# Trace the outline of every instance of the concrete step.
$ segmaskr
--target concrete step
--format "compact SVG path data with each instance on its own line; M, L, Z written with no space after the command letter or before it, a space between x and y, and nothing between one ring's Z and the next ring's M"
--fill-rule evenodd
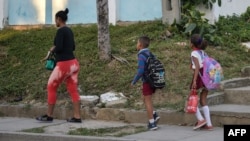
M222 126L228 124L249 124L250 122L250 105L246 105L230 104L222 104L218 105L214 105L209 107L210 109L211 116L213 124L216 126Z
M223 104L218 105L213 105L209 106L211 114L213 125L219 127L225 124L250 124L250 105ZM86 109L81 109L82 117L85 119L103 120L112 121L118 121L130 123L147 123L148 121L147 116L147 112L144 110L119 109L112 108L100 108L97 112L92 118ZM157 109L158 115L159 113L160 119L159 124L180 125L186 125L193 126L196 121L195 114L188 114L182 111L178 111L167 109ZM41 108L33 107L28 110L21 106L14 105L10 106L5 105L0 106L0 110L4 116L17 117L26 117L33 118L35 122L35 116L39 115L45 111L46 111L46 108ZM65 119L71 116L73 110L65 108L57 108L55 112L55 119Z
M231 104L237 104L246 105L250 105L250 86L246 86L248 87L231 88L231 89L228 88L224 90L224 103Z
M208 95L208 105L210 106L211 114L212 121L214 126L221 126L227 124L249 124L250 122L250 78L238 78L233 80L224 81L222 85L224 91L218 92L213 93ZM148 122L146 110L136 110L117 108L99 108L95 109L83 108L81 111L81 116L85 119L107 120L110 121L122 121L130 123L146 123ZM10 105L6 105L2 104L0 107L0 116L23 117L35 118L35 117L45 113L47 111L47 107L28 106L24 104ZM169 109L158 109L157 111L161 118L158 124L187 125L191 125L195 123L196 119L194 114L188 114L182 111L178 111ZM54 119L64 119L68 118L72 116L72 109L63 107L56 107L54 114Z
M236 78L225 80L221 82L221 86L220 86L222 90L234 88L245 87L250 86L250 77L239 77L241 78Z
M208 105L212 106L210 105L217 105L225 103L224 102L224 96L225 96L224 92L215 92L213 93L208 95L207 100Z

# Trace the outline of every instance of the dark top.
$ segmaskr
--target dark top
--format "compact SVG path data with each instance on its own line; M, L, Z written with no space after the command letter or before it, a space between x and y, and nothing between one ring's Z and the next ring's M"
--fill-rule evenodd
M133 86L140 78L142 81L142 82L146 82L144 76L145 78L144 74L145 72L146 74L145 69L147 59L146 56L145 56L142 54L143 52L148 55L149 55L151 54L148 48L143 48L145 49L141 49L138 53L138 66L137 73L134 77L133 81L132 82Z
M56 61L65 61L75 59L73 52L75 50L75 46L74 37L72 30L68 27L65 26L58 29L55 37L54 40L55 49L53 51L55 54Z

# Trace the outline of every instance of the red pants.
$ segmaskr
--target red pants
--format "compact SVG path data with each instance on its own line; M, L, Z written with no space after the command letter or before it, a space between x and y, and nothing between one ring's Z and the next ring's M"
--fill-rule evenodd
M56 96L57 90L60 84L64 81L66 82L66 86L69 93L71 97L73 102L78 102L80 99L78 91L78 80L79 64L77 60L75 59L72 60L64 61L57 62L56 66L52 72L48 81L47 87L48 95L48 104L55 104L56 102Z

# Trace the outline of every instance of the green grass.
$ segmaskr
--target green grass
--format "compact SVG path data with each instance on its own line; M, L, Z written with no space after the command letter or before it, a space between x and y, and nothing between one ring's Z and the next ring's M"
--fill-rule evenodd
M123 126L121 127L117 127L101 128L95 129L79 128L78 129L69 131L68 135L73 135L90 136L110 136L121 137L127 135L134 134L147 131L147 128L143 126Z
M76 48L75 54L81 65L79 77L79 88L82 90L80 95L99 95L108 91L114 91L121 92L126 96L130 98L127 107L134 107L134 103L140 98L140 81L135 88L130 88L130 84L136 72L137 66L137 62L136 39L141 35L147 35L152 39L150 49L163 63L166 69L167 87L162 91L167 98L164 104L156 104L157 107L171 107L178 108L183 102L181 99L174 101L169 100L173 96L184 98L188 93L189 84L191 79L190 60L190 54L191 50L189 46L189 40L181 37L177 35L169 39L164 40L161 38L162 34L168 27L162 24L160 20L153 22L141 22L136 24L125 26L110 26L110 32L112 55L119 56L125 58L129 63L129 65L113 60L106 62L99 60L97 42L97 25L85 26L75 26L71 28L75 34ZM0 95L1 99L7 99L14 96L23 95L25 101L33 100L42 101L46 101L46 85L51 71L46 70L44 62L40 62L52 45L56 30L54 27L48 27L41 29L35 29L22 31L18 31L10 29L5 29L0 32L0 51L7 53L7 57L0 56ZM239 42L231 42L225 35L224 40L227 46L213 47L211 46L207 48L208 54L220 61L224 71L225 79L229 79L235 77L240 77L241 68L248 65L250 61L249 53L244 52L244 50L239 44ZM63 84L58 91L59 95L65 94L66 89ZM188 45L178 45L179 42L184 42ZM250 32L244 30L244 32Z
M22 130L22 132L35 133L44 133L45 131L44 132L44 127L40 127L38 128L34 128Z
M146 126L141 126L129 125L127 126L115 127L101 128L95 129L83 128L79 128L72 130L68 132L69 135L73 135L90 136L108 136L121 137L127 135L134 134L147 131L147 130ZM38 128L34 128L22 130L22 132L35 133L45 133L44 127L40 127Z

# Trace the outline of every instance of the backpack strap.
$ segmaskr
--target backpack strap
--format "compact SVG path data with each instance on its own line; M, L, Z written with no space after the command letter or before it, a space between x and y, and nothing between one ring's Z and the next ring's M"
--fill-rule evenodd
M146 56L146 61L145 68L148 66L147 61L149 57L151 54L149 55L146 53L144 52L139 53L142 54L145 58Z
M145 57L148 58L150 56L144 52L139 53L141 54Z
M154 57L154 56L150 51L148 56L147 52L146 54L145 52L142 52L138 54L141 54L146 57L146 59L149 57Z
M200 54L202 61L204 60L205 56L207 56L207 54L205 52L205 51L198 50L196 51ZM200 72L199 70L199 76L202 77L201 73Z
M147 61L150 56L153 56L151 52L149 52L150 54L148 56L148 54L144 52L142 52L138 54L142 54L145 58L146 56L146 61L144 70L146 70L147 67L148 69L148 63L147 65L148 62Z
M206 56L208 56L206 52L201 50L197 50L197 51L201 56L202 61Z

